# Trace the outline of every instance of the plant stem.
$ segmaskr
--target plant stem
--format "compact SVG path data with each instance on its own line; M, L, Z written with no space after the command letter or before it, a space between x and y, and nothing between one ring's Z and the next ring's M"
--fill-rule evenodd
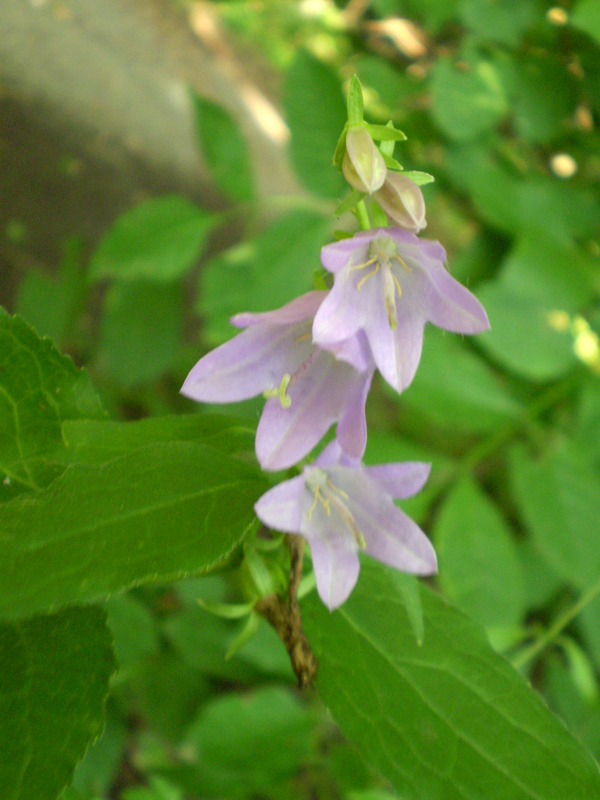
M363 199L357 205L355 211L358 221L362 230L368 230L371 228L371 224L366 206Z
M514 668L520 668L537 656L543 650L555 640L563 630L600 592L600 577L586 592L582 594L578 601L556 618L554 622L539 639L515 657L512 661Z

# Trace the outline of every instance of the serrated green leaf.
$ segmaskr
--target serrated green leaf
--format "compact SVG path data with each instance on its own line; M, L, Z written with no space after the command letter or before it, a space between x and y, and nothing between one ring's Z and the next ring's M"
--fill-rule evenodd
M95 279L110 278L127 281L144 279L166 282L175 280L182 276L199 257L208 233L214 223L214 217L201 209L182 195L167 195L142 202L122 214L104 236L92 258L90 266L90 276Z
M600 798L600 771L589 754L568 732L517 672L490 647L481 629L426 588L422 586L425 632L422 647L416 643L392 571L365 558L358 583L346 604L331 614L316 597L308 598L302 605L305 630L320 662L316 687L344 733L357 746L362 756L379 770L407 800L464 800L468 798L501 798L505 800L561 800L565 798Z
M515 447L511 452L511 476L516 501L526 523L534 537L538 548L556 572L566 580L582 589L587 587L600 576L600 550L598 546L598 521L600 517L600 474L586 454L571 444L538 460L529 457L521 447Z
M238 201L250 201L253 197L253 179L247 144L232 116L221 106L192 92L192 99L196 126L202 151L217 185L231 198Z
M104 705L108 692L108 682L115 665L105 614L98 608L76 608L53 615L36 617L19 623L4 623L0 625L0 701L2 724L0 728L0 795L8 800L55 800L56 796L71 779L76 763L80 760L89 744L99 736L104 724Z
M155 417L129 422L85 420L67 421L63 426L65 449L61 456L65 463L100 465L112 459L146 446L177 441L209 445L226 454L252 454L254 450L255 427L246 420L224 415L199 413L186 415Z
M86 373L76 368L68 357L61 355L49 339L41 339L20 317L11 317L0 308L0 478L0 499L7 499L17 492L26 489L39 490L48 485L62 470L54 461L63 444L61 425L66 420L82 418L103 418L105 413Z
M335 72L305 50L300 50L292 64L287 76L284 97L284 108L291 135L290 150L294 166L301 180L309 190L321 196L335 198L343 190L345 183L341 175L333 168L331 160L346 122L346 108L339 79Z
M436 519L434 539L439 559L440 584L449 598L479 622L489 627L496 626L508 627L518 625L525 611L525 596L522 570L515 543L507 524L496 507L470 478L463 478L445 499Z
M257 468L207 446L184 442L150 444L96 466L73 464L34 502L18 497L0 508L0 584L3 588L0 600L0 615L18 617L68 604L101 599L147 581L166 581L211 569L228 556L254 522L253 504L268 485Z

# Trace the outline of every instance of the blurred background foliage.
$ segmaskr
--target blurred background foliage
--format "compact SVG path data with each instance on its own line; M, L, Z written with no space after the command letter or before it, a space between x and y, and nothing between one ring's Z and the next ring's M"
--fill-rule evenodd
M64 238L60 268L22 269L10 307L89 370L113 417L127 419L177 412L203 412L177 393L187 372L202 354L234 333L227 320L235 312L273 309L312 287L321 249L336 228L352 229L353 219L332 215L346 189L330 160L345 119L344 86L355 72L364 85L367 119L383 124L390 119L409 136L394 152L405 168L431 172L437 182L424 188L428 211L426 237L439 239L448 250L448 269L483 301L492 330L469 340L427 328L421 367L412 386L398 398L376 379L368 407L369 439L366 461L421 459L434 463L426 491L404 505L434 540L440 559L439 591L485 626L493 644L518 664L575 733L600 757L600 596L589 600L579 615L572 608L600 577L600 6L596 0L556 4L541 0L383 0L334 3L327 0L198 3L179 1L180 13L199 15L232 50L247 77L274 102L264 127L289 155L298 191L260 193L250 149L234 114L217 102L189 92L199 151L209 169L219 201L206 207L181 193L148 197L117 217L96 244L82 234ZM244 622L220 619L197 605L196 599L240 602L239 586L222 575L162 588L139 590L107 604L119 662L106 733L86 757L62 800L309 797L380 800L390 797L315 701L296 695L284 650L266 624L230 659L224 657ZM1 234L17 250L28 234L17 218ZM258 419L260 402L218 409Z

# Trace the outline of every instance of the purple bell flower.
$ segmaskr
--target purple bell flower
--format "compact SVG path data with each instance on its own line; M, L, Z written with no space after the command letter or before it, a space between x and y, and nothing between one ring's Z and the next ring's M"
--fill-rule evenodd
M394 463L369 467L345 453L337 441L332 441L311 466L305 466L302 474L278 485L262 496L255 505L256 514L264 524L274 529L303 536L310 545L317 587L320 597L331 611L345 601L356 584L360 567L359 554L361 550L379 561L409 573L427 575L437 572L437 560L432 544L416 523L394 504L393 498L403 499L412 496L422 488L429 474L430 465L419 462Z
M325 246L320 254L323 266L334 275L334 286L316 314L313 327L313 339L318 346L337 352L339 358L348 358L350 353L338 350L342 344L362 331L366 335L376 364L386 381L400 392L410 384L415 374L421 355L424 325L428 321L441 328L458 333L473 334L489 328L488 316L476 297L450 275L444 265L446 254L439 242L420 239L412 233L395 228L386 228L357 233L354 237Z
M212 403L237 402L262 394L268 398L257 429L255 454L265 470L284 470L305 457L334 423L338 422L337 435L346 450L354 456L361 457L366 445L365 404L375 367L365 336L361 333L325 350L313 345L311 329L315 314L328 293L324 291L305 294L277 310L264 313L241 313L231 319L232 324L246 329L235 337L204 356L190 372L181 389L181 393L199 402Z

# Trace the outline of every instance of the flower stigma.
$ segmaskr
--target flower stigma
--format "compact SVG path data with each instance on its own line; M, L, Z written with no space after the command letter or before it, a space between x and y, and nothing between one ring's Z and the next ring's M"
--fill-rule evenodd
M291 378L290 373L285 373L282 378L278 388L263 391L263 396L267 399L273 397L278 397L282 408L289 408L291 405L291 398L286 394Z
M347 493L335 486L329 478L326 471L316 466L306 472L306 487L314 493L314 501L308 512L308 519L312 520L312 515L316 507L321 504L327 516L331 516L331 509L336 510L353 535L360 549L364 550L366 546L366 541L351 512L344 501L349 499Z

